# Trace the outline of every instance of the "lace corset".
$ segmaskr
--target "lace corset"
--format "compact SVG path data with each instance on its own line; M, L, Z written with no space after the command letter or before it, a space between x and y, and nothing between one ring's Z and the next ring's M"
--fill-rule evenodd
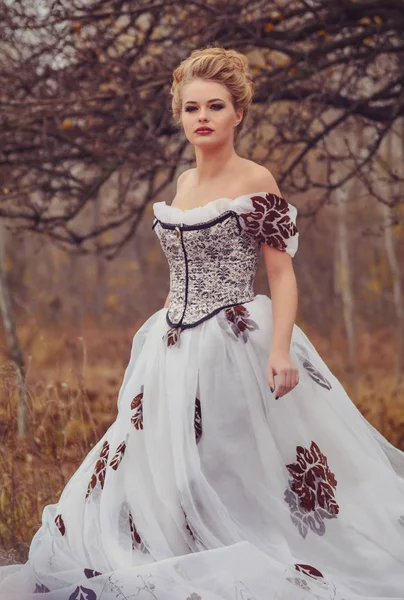
M168 324L172 327L183 329L197 325L225 308L253 300L255 293L253 287L261 243L265 243L289 254L293 257L298 247L298 234L295 222L298 210L278 195L264 192L240 196L235 199L221 198L208 203L204 206L183 210L160 201L153 204L155 218L153 224L168 262L170 275L170 301L166 317Z

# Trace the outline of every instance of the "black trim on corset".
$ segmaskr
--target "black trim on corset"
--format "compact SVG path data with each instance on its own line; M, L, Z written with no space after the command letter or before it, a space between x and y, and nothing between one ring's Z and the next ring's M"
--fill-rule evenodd
M227 210L222 214L207 221L195 224L184 224L180 223L176 224L172 223L167 223L162 221L156 217L152 225L152 229L159 223L163 228L168 229L175 229L179 228L181 230L197 230L209 228L210 226L214 225L223 221L231 216L235 216L237 225L241 234L241 226L239 220L239 214L232 210Z
M232 210L228 210L223 213L207 221L195 224L181 224L167 223L162 221L156 217L152 226L152 230L159 223L163 228L171 230L179 230L180 232L182 246L184 255L185 267L185 287L184 308L180 320L175 323L168 317L169 309L166 314L166 321L171 327L184 329L194 327L205 321L225 308L251 302L255 297L255 295L251 298L224 305L215 309L211 312L195 322L183 324L183 320L186 310L188 302L188 272L189 274L188 260L182 234L182 230L199 230L208 228L222 222L232 216L236 217L236 223L241 234L241 227L238 213Z
M255 294L253 297L247 300L243 300L235 302L231 304L224 305L216 309L210 313L206 315L197 321L190 323L182 324L181 321L177 323L173 323L168 316L168 309L166 315L166 320L169 325L174 328L180 327L181 329L185 329L194 327L200 324L218 313L223 309L227 308L241 304L245 304L251 302L255 299Z

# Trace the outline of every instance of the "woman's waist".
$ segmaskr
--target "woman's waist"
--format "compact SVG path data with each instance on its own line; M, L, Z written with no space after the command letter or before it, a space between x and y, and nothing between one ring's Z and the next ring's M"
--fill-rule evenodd
M183 329L196 326L218 313L223 309L252 301L255 296L253 285L246 285L236 289L233 288L228 294L222 289L213 290L209 292L191 293L178 293L170 289L170 301L166 316L167 323L172 327L180 327Z

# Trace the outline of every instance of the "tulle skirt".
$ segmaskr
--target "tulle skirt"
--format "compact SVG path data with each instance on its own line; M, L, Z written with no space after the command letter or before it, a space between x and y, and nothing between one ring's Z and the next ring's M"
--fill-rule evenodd
M58 502L44 507L41 526L32 539L27 564L0 567L0 597L5 599L100 600L158 599L163 600L311 600L315 598L338 600L404 598L404 453L395 448L365 420L301 329L294 324L290 354L299 371L299 385L277 401L268 386L266 370L273 332L272 303L267 295L258 295L238 309L225 309L194 328L184 329L175 343L167 334L166 307L151 315L134 336L131 353L118 396L116 419L86 457L64 488Z

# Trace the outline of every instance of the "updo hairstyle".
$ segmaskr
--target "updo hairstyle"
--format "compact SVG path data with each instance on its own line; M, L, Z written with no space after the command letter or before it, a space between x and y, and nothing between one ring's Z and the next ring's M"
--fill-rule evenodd
M254 85L250 71L247 57L233 49L225 49L221 47L206 47L206 48L194 50L187 58L183 60L173 72L173 81L171 87L173 119L178 128L182 129L181 115L182 107L181 93L183 86L196 78L208 79L224 85L230 94L235 111L243 108L243 116L241 121L235 128L235 139L237 139L253 99Z

